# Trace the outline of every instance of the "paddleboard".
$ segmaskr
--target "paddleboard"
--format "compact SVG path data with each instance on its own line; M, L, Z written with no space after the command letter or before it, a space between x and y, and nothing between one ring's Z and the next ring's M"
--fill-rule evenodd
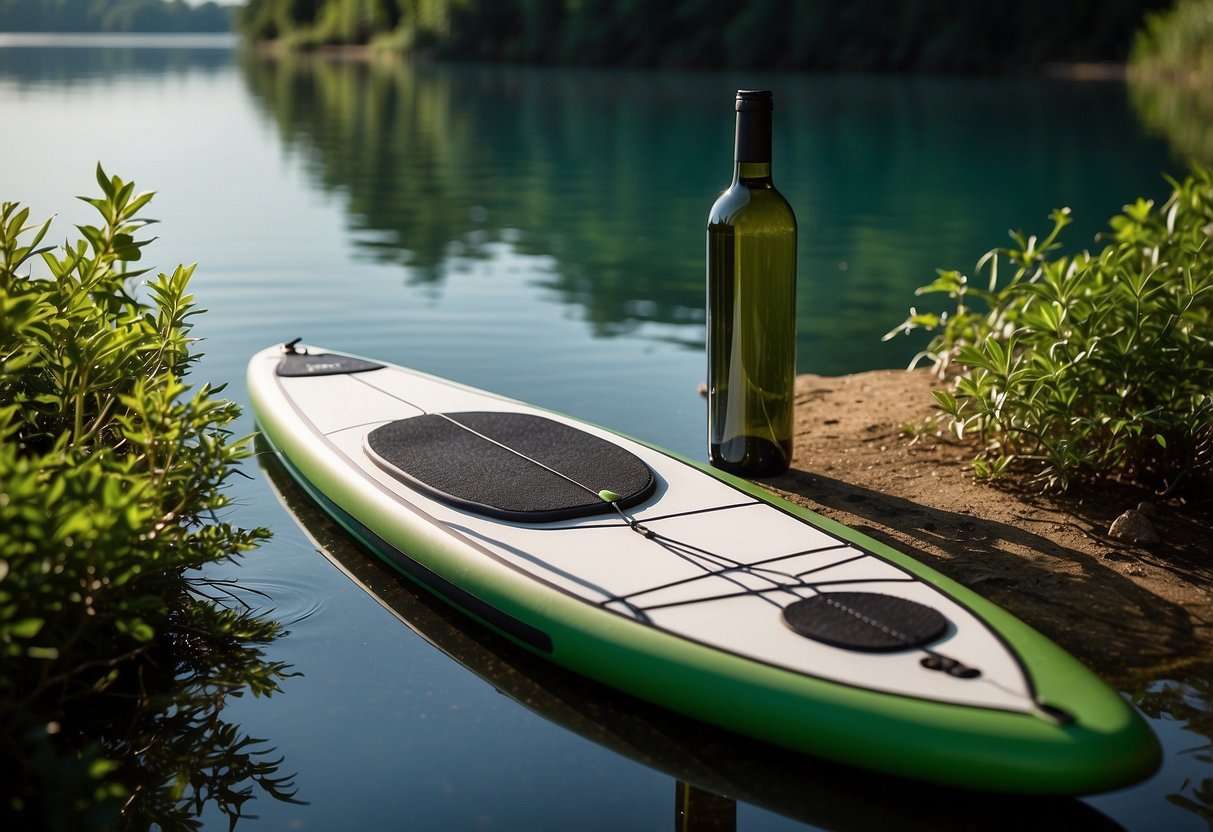
M733 476L588 423L413 370L294 342L262 350L248 364L248 390L260 430L307 492L348 531L402 573L527 649L565 668L690 717L800 752L894 775L971 788L1037 794L1084 794L1122 787L1152 774L1159 762L1158 742L1133 708L1076 660L1011 615L908 556Z

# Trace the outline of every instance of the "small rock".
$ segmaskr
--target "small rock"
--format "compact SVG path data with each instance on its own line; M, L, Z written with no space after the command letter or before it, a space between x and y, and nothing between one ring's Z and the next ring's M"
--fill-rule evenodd
M1147 502L1140 502L1136 509L1148 518L1154 518L1157 514L1157 509L1154 503Z
M1126 542L1138 544L1151 544L1160 542L1160 538L1149 519L1142 511L1135 509L1128 509L1111 524L1108 534L1110 537Z

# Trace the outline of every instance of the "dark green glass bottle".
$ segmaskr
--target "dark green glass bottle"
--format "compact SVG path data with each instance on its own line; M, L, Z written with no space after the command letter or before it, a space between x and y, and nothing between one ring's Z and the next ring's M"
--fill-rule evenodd
M737 91L735 162L732 185L714 202L707 225L707 317L709 461L716 467L747 477L771 476L784 472L791 461L795 380L797 223L789 203L774 187L771 177L771 137L772 95L768 90Z

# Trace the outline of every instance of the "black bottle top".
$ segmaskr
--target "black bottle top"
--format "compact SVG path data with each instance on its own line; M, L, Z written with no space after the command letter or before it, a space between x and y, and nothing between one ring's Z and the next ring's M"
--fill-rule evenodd
M735 149L735 162L769 163L771 159L771 131L773 102L771 90L738 90L736 97L736 107L737 115Z

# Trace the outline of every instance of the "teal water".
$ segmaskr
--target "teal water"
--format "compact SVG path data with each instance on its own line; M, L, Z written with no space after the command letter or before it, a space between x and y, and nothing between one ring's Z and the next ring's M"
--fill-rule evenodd
M967 269L1012 228L1045 232L1050 209L1069 205L1078 219L1065 238L1073 248L1085 247L1125 201L1166 193L1161 173L1183 171L1163 132L1141 126L1123 85L1045 80L644 73L274 59L245 55L220 42L37 45L0 38L0 198L24 201L38 217L56 213L59 240L89 212L71 196L92 193L94 164L159 192L150 213L161 221L148 256L162 269L197 260L194 292L207 310L194 332L205 339L198 380L230 381L229 396L244 403L243 366L252 351L294 337L426 370L582 417L702 459L704 442L702 327L704 224L708 208L731 174L732 92L740 86L771 86L776 93L775 177L801 221L798 368L827 375L905 365L921 343L879 338L901 320L937 267ZM737 826L744 829L904 827L970 828L976 811L1010 827L1049 816L1070 827L1207 829L1208 737L1186 728L1209 710L1207 694L1191 683L1154 682L1160 709L1153 721L1169 750L1164 772L1139 788L1082 802L984 806L950 793L911 791L866 775L837 773L703 730L548 670L427 604L352 552L314 516L307 525L345 569L381 591L382 606L320 555L275 494L269 474L251 466L252 480L236 484L234 523L271 526L276 539L231 573L261 592L292 632L271 650L301 673L271 700L233 699L225 715L277 747L307 806L258 800L241 829L381 829L672 828L678 780L737 796ZM225 827L213 806L203 812L204 828Z

